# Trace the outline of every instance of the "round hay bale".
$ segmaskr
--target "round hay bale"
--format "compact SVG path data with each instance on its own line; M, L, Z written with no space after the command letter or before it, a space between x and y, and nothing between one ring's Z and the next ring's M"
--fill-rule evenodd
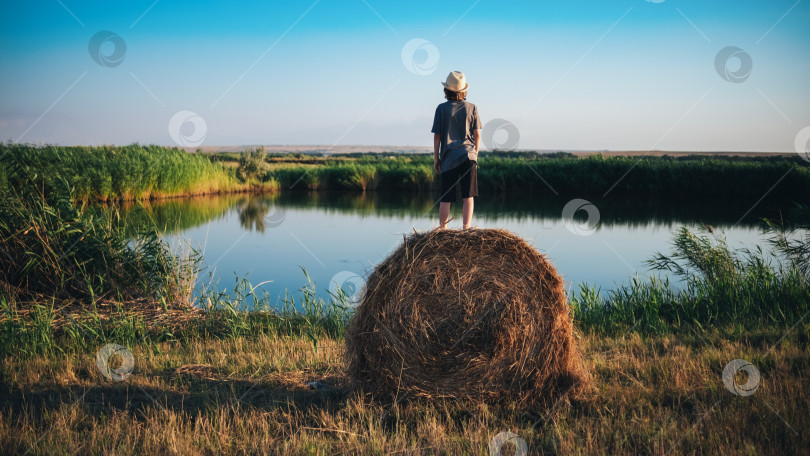
M549 261L521 238L507 231L498 229L438 230L411 234L390 256L377 266L368 279L358 307L346 335L349 376L355 387L378 396L470 399L491 402L511 402L522 408L547 404L562 394L581 391L587 380L574 339L571 318L562 279Z

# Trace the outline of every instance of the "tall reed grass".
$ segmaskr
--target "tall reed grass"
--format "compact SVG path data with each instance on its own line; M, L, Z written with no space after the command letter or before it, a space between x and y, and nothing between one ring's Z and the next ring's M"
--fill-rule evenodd
M176 300L181 298L181 264L161 238L154 225L142 225L132 239L115 214L91 207L78 207L72 204L68 193L48 197L35 191L15 192L0 188L0 233L3 267L0 271L0 285L2 292L13 299L28 302L47 300L79 300L91 303L101 299L127 300L145 298Z
M430 190L435 179L431 165L406 162L391 159L390 161L382 160L374 162L360 161L353 163L327 161L325 164L316 166L308 165L292 165L276 168L268 171L265 178L278 181L281 190L357 190L361 191L372 190L408 190L421 191Z
M567 154L521 154L481 153L478 162L478 186L487 193L523 191L539 196L603 194L609 191L614 195L657 195L689 197L751 197L756 199L767 192L772 197L797 200L810 192L810 166L798 157L722 157L690 156L682 157L660 156L636 157L594 155L582 158ZM360 190L372 189L424 191L438 188L439 178L432 170L432 157L425 155L367 155L352 158L342 157L317 159L313 158L301 159L301 163L287 160L269 170L264 178L277 180L282 189Z
M146 146L141 145L88 147L80 146L35 146L23 144L6 143L0 145L0 168L16 168L14 173L0 171L0 186L11 188L26 188L30 179L45 193L62 192L62 183L67 181L73 199L79 202L117 200L139 200L184 195L194 195L248 190L256 186L273 191L277 186L270 180L260 184L238 179L235 170L213 162L203 154L191 154L179 149L152 145Z
M0 300L1 352L46 353L62 350L53 335L67 331L75 340L95 339L108 329L110 314L121 316L115 327L126 326L132 335L153 324L146 319L184 313L190 308L199 257L193 250L186 256L179 256L163 241L154 225L146 225L139 228L134 236L121 222L115 213L96 208L78 207L71 203L69 192L47 195L31 188L25 193L0 187Z
M748 328L759 326L791 326L802 318L810 309L810 258L806 253L810 245L810 234L802 230L794 231L795 237L777 230L771 233L774 250L766 251L761 248L732 251L721 234L697 233L682 227L674 237L674 252L670 255L658 253L647 262L652 270L669 272L683 281L682 287L673 287L667 279L662 280L654 276L645 282L635 277L630 284L621 286L604 294L593 287L581 283L578 292L571 297L571 305L577 322L584 328L606 332L631 329L642 332L665 333L685 326L706 327L726 325Z
M432 170L432 157L426 154L352 154L348 156L326 156L293 154L278 156L252 149L240 154L227 153L211 155L190 154L180 149L149 145L85 147L41 146L7 143L0 145L0 164L19 163L29 175L36 175L40 186L47 190L53 188L61 177L74 188L73 196L79 201L118 199L125 200L251 190L275 191L279 189L338 190L392 190L429 191L438 189L439 178ZM642 156L638 157L594 155L582 158L567 153L545 154L522 152L484 152L479 155L478 166L479 187L488 194L519 191L542 195L572 194L657 195L692 197L759 197L767 191L771 197L797 200L810 192L810 165L799 157L683 156ZM0 186L13 187L20 184L19 179L0 170Z

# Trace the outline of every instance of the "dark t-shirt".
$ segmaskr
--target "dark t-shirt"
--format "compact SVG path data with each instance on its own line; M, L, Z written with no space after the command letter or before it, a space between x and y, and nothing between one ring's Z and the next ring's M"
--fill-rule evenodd
M440 135L440 150L439 157L441 161L441 171L443 172L463 163L467 156L468 151L474 151L475 145L473 137L473 131L480 129L482 124L475 105L466 101L447 101L437 106L431 132Z

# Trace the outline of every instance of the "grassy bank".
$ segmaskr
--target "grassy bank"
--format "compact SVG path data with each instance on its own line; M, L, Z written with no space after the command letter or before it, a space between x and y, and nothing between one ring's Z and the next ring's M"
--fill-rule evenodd
M481 153L478 162L478 184L487 194L522 191L536 196L575 195L626 195L700 197L725 196L758 198L767 193L774 197L797 200L810 192L810 164L798 157L721 157L699 156L672 157L662 156L634 157L593 155L583 158L564 153L555 154L511 153ZM278 181L282 189L361 190L375 189L421 191L437 189L439 180L432 170L432 157L427 155L369 155L356 157L308 158L299 163L289 159L272 161L265 178Z
M0 291L7 300L28 303L58 302L63 303L77 302L78 306L95 303L100 300L125 301L148 299L171 302L188 301L189 281L193 285L195 259L176 257L154 226L147 225L137 230L127 229L114 214L93 208L80 209L71 203L69 196L47 197L34 191L19 193L0 188L0 235L3 267L0 271Z
M38 188L46 194L64 194L69 188L73 200L78 202L120 200L126 201L162 198L185 195L196 195L256 190L272 190L278 188L273 180L262 181L238 178L236 170L211 161L207 156L187 153L180 149L149 145L112 146L94 147L40 146L7 143L0 145L0 187L13 189Z
M38 185L48 191L68 185L77 201L111 200L131 200L242 191L311 190L337 190L360 191L386 190L423 192L438 191L439 178L433 171L432 156L416 154L356 154L342 155L266 154L261 150L251 150L241 154L229 153L213 154L187 153L179 149L141 145L90 147L36 146L7 143L0 145L0 186L19 188L22 179L35 179ZM797 156L613 156L593 155L581 157L566 153L541 154L530 152L482 152L479 157L479 187L485 195L526 191L537 197L552 197L560 195L632 195L693 198L726 197L758 199L764 195L785 200L801 201L804 195L810 194L810 164ZM1 171L12 165L23 167L27 178Z

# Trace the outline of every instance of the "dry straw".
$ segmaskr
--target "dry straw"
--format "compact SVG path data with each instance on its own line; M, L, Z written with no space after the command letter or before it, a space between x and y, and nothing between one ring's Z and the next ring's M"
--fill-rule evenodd
M435 230L413 234L370 274L359 306L347 332L348 373L355 387L381 398L392 398L404 396L482 400L493 403L512 403L521 408L549 405L565 394L581 395L589 383L575 344L570 310L567 304L562 279L549 261L521 238L505 230L476 229L472 230Z

